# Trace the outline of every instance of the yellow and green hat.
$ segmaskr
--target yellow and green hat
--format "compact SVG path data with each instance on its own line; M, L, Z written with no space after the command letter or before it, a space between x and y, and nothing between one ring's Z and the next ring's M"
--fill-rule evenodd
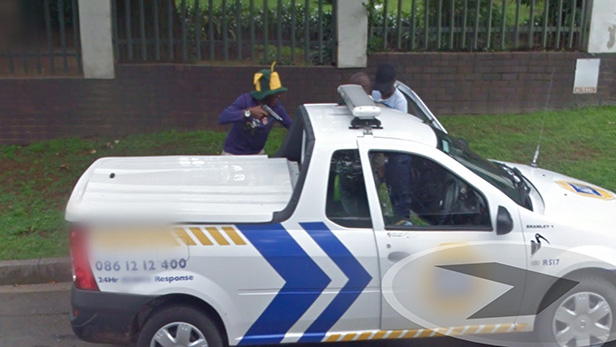
M251 92L252 97L257 100L261 100L271 95L277 94L282 92L286 92L288 89L282 86L278 73L274 71L274 67L277 62L273 62L269 70L267 69L262 70L254 75L254 79L253 82L255 86L255 90Z

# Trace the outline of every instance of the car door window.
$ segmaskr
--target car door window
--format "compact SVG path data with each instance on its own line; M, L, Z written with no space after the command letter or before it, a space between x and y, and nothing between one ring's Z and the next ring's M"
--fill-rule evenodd
M372 224L370 216L365 182L358 150L337 150L332 156L329 173L326 210L327 217L333 222L342 226L354 228L371 228Z
M395 81L395 86L405 97L407 101L408 107L408 113L420 119L435 128L447 133L445 129L419 97L413 90L403 83L399 81Z
M408 105L408 113L418 118L427 123L430 123L430 119L412 99L405 94L403 93L407 101Z
M425 157L394 151L369 151L371 166L386 229L437 229L466 230L470 229L491 230L490 216L486 199L478 190L439 164Z
M421 108L405 91L400 85L395 86L401 93L405 98L407 101L408 108L407 109L407 113L416 117L427 123L430 123L430 119Z

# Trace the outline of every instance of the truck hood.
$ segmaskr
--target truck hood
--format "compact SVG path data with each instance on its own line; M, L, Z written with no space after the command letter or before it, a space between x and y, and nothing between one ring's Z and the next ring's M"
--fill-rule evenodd
M605 189L584 181L547 170L526 165L509 163L504 164L518 168L523 175L530 181L542 197L545 206L544 215L569 225L577 225L585 229L596 227L603 229L608 226L613 229L613 223L609 222L616 212L616 194Z
M93 163L82 176L75 187L68 202L65 215L68 222L107 223L132 221L157 223L164 222L270 222L274 212L284 209L291 197L298 173L297 164L282 158L271 159L266 156L168 156L164 157L142 157L102 158Z

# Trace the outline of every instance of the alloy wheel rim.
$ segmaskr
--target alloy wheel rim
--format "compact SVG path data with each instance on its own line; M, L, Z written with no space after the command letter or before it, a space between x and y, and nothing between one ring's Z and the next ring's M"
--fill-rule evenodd
M207 341L203 333L197 327L185 322L174 322L166 325L159 329L154 335L150 343L150 347L208 347Z
M606 299L602 296L596 293L590 292L580 292L571 295L564 300L556 310L552 324L553 333L558 344L563 347L575 347L601 345L607 342L610 337L613 318L612 309Z

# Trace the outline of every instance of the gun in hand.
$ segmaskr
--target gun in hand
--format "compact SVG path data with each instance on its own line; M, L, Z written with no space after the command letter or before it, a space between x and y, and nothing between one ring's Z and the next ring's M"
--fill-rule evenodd
M262 105L262 108L271 116L275 119L282 123L283 121L282 117L281 117L267 105Z

